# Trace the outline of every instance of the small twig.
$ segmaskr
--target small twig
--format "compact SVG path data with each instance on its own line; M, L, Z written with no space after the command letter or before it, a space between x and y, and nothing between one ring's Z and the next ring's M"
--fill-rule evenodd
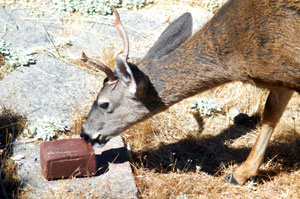
M23 89L22 88L12 84L6 83L7 82L0 81L0 84L8 85L12 87L14 87L21 90L25 90Z
M2 40L5 35L6 37L7 32L7 28L8 30L7 25L9 23L5 23L4 27L4 31L2 36L1 37ZM3 20L2 19L2 21L3 21Z
M40 20L38 16L37 18L38 20L41 25L46 36L49 41L53 47L58 56L60 61L61 61L64 66L65 69L66 67L65 62L62 57L54 43L51 38L48 32L43 24Z
M2 36L1 37L2 39L5 35L6 36L8 28L7 29L7 25L9 25L13 27L17 27L13 25L7 22L8 21L0 20L3 21L5 23L4 28L4 32ZM14 10L10 10L12 11L8 14L9 18Z
M191 165L192 161L193 160L189 159L188 160L184 166L183 171L186 172L187 172L190 165Z
M21 122L15 122L17 123L12 123L8 125L2 126L1 125L0 129L8 128L7 127L13 126L20 123Z
M105 22L102 20L86 19L83 20L83 21L96 23L97 24L102 24L108 26L112 26L110 27L115 26L110 22ZM139 31L137 29L129 27L125 25L124 24L124 28L128 30L131 30L135 32L142 37L145 38L150 37L146 35L143 33L145 32ZM109 17L104 17L107 19L112 19Z
M55 75L52 75L37 67L35 68L38 70L42 73L46 75L51 77L55 77Z

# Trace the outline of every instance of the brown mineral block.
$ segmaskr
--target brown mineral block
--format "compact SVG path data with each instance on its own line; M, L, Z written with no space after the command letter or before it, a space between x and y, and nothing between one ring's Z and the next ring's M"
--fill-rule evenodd
M68 178L74 176L78 177L81 176L85 176L94 175L96 172L96 160L94 151L93 147L88 144L82 139L61 139L63 140L48 141L40 143L40 159L42 172L45 178L49 180L64 178Z

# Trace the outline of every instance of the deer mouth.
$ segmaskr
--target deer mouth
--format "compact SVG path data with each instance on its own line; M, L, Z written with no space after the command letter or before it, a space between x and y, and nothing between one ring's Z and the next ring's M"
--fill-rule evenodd
M95 147L100 148L105 146L106 144L110 139L107 139L107 137L104 137L99 134L100 135L96 138L98 139L93 139L92 142L92 146Z
M82 130L80 134L80 137L85 140L88 144L94 147L100 147L98 148L105 146L105 145L109 140L106 136L102 136L100 133L95 139L90 138L92 137L83 131L85 130Z

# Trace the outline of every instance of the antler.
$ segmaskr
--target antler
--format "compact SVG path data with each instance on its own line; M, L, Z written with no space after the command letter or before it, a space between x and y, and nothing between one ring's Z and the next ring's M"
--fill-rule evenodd
M82 53L81 57L81 61L82 61L97 68L105 73L109 79L110 84L111 83L118 79L117 78L114 74L112 70L107 66L101 62L99 60L97 64L95 61L88 57L86 55L83 51Z
M121 22L119 14L116 9L112 6L111 7L111 8L114 13L116 17L114 22L113 23L115 27L121 36L123 41L123 53L121 57L126 61L127 61L129 53L129 43L128 36ZM97 68L105 73L109 79L109 83L112 83L117 80L117 77L116 77L111 69L103 63L99 61L97 61L97 62L86 56L87 55L83 52L82 51L81 61L82 61L92 66Z
M116 9L112 6L110 6L116 17L114 22L113 23L115 27L121 36L123 41L123 49L124 47L122 57L125 61L127 61L129 53L129 43L128 36L121 22L119 14Z

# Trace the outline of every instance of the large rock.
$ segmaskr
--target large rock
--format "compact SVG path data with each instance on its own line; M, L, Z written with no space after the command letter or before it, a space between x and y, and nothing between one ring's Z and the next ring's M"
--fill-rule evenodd
M41 55L37 57L37 64L29 67L19 67L3 79L0 82L0 104L6 105L5 107L17 110L19 114L24 114L31 121L41 118L45 116L54 117L58 118L62 121L70 122L70 116L83 110L84 105L93 98L95 97L99 90L101 82L99 77L84 69L68 64L61 62L52 57Z

